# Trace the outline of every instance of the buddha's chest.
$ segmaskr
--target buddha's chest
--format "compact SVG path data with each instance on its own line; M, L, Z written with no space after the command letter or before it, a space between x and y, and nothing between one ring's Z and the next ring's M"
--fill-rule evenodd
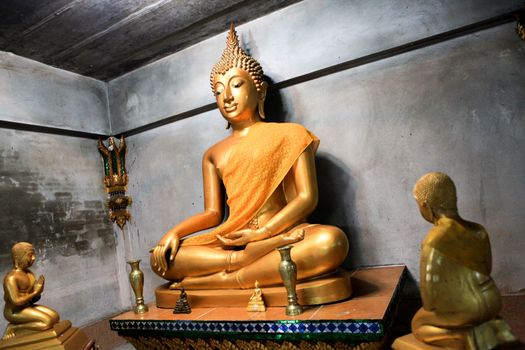
M31 274L18 273L16 277L18 291L22 293L26 293L30 291L35 282L35 277Z

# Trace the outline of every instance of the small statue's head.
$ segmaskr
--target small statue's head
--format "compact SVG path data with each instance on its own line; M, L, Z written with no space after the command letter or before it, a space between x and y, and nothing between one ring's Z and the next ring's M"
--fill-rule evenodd
M210 75L211 86L221 113L229 123L237 122L241 122L249 118L258 117L264 119L264 101L266 96L267 84L263 80L263 70L259 63L245 52L239 45L238 38L232 22L227 40L227 46L222 55L220 60L213 68Z
M24 242L19 242L12 246L12 257L13 263L16 268L20 268L24 269L30 267L34 262L36 258L35 255L35 251L33 247L30 243Z
M432 172L424 175L417 181L413 189L413 194L415 199L418 204L421 214L427 221L432 222L436 213L453 212L457 212L457 199L455 186L451 178L446 174L439 172Z

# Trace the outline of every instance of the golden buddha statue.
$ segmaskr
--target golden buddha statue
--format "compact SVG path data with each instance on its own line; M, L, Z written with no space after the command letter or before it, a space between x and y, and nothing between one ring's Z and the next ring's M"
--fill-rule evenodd
M418 180L414 187L413 193L423 218L434 225L422 243L420 273L420 284L423 306L415 315L412 321L412 334L398 339L394 343L393 348L398 350L409 349L463 349L467 350L482 349L492 349L499 344L515 342L516 338L512 333L509 326L498 315L501 308L501 296L491 276L491 250L488 234L481 225L463 219L458 215L455 183L445 174L436 172L426 174Z
M302 126L290 123L264 123L264 103L267 87L260 64L240 48L237 36L232 24L224 53L211 72L211 84L219 109L232 131L230 135L207 150L202 159L204 194L204 211L181 222L168 231L151 251L151 267L158 275L172 282L171 289L184 287L187 291L209 289L249 289L257 279L261 286L282 285L278 269L280 257L275 248L294 243L293 257L298 269L298 280L310 279L333 271L341 265L348 252L347 236L337 227L307 223L306 218L315 209L318 200L317 183L314 159L319 140ZM223 185L226 191L230 215L223 223L224 210ZM188 235L213 227L212 231L184 239Z
M42 331L50 329L59 321L59 314L51 308L35 304L43 292L45 279L41 274L37 280L34 275L29 269L33 264L35 260L35 251L32 245L26 242L19 242L12 247L12 256L14 267L4 278L4 298L5 302L4 317L10 322L7 327L4 335L2 339L5 340L13 338L17 335L31 333L31 331Z

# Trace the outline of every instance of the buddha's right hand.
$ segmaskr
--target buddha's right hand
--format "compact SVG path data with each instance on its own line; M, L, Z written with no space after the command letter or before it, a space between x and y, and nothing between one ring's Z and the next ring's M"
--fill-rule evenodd
M156 269L164 276L168 268L169 263L173 262L180 243L180 239L175 232L168 232L159 242L153 249L152 253L153 255L153 264ZM167 260L166 255L169 250L170 254Z

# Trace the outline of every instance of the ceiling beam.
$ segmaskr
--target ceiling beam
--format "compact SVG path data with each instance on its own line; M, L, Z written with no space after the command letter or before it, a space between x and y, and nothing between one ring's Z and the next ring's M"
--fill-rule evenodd
M94 34L72 46L54 55L54 59L57 60L67 59L68 58L76 55L81 49L100 38L113 32L128 24L133 22L139 19L143 16L148 14L157 9L171 2L173 0L160 0L139 10L129 15L123 19L110 26L103 30Z
M20 39L29 35L38 29L57 18L59 16L73 8L78 4L84 0L74 0L60 8L39 21L33 25L29 27L23 31L17 36L9 41L7 45L8 50L11 43L17 43Z

